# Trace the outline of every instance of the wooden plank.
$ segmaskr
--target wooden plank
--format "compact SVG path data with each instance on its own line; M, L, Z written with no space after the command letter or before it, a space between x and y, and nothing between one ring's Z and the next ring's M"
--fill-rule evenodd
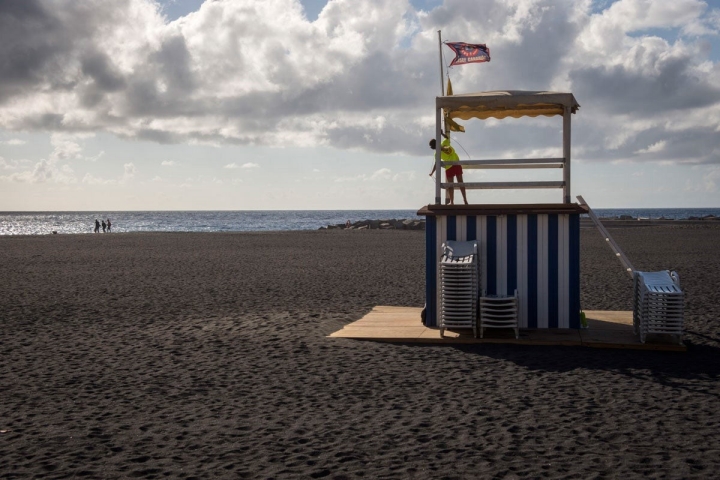
M686 351L686 347L675 342L674 337L657 335L650 343L642 344L632 330L632 311L585 311L591 328L582 330L568 329L521 329L520 338L516 339L511 329L487 329L483 339L474 338L472 329L458 329L446 330L444 338L440 337L440 329L423 327L420 318L421 307L406 307L378 306L358 321L349 324L339 331L333 333L328 337L389 342L398 342L448 344L496 344L582 346L593 348L606 348L672 351Z
M565 184L561 181L518 181L516 182L467 182L445 183L441 183L441 188L455 188L459 187L469 189L518 189L541 188L562 188Z
M521 340L529 342L535 345L553 345L578 346L582 344L582 341L578 330L572 329L526 329L521 331Z
M396 328L390 327L370 329L343 329L332 334L331 337L350 338L384 338L400 340L417 338L420 337L426 327L422 326L416 327L402 327Z
M444 167L456 165L460 165L465 169L530 169L555 168L557 169L564 168L564 158L544 158L540 159L504 159L482 160L465 160L448 162L443 160L440 164Z
M535 164L564 163L565 159L563 158L528 158L526 159L494 159L472 160L463 160L452 162L441 162L441 165L458 164L463 166L474 165L530 165Z
M586 318L589 320L594 320L600 322L616 324L632 325L633 322L632 317L632 311L607 311L589 310L585 310Z
M564 164L543 164L521 165L497 165L491 164L489 165L472 165L464 166L463 169L505 169L559 169L563 168Z
M464 205L460 204L454 205L427 205L422 208L416 213L421 216L429 216L466 215L481 216L506 214L504 215L543 214L551 213L556 214L579 214L588 213L586 208L574 203L568 204L557 203L553 204L478 204Z
M676 340L672 337L657 336L643 345L633 330L631 311L585 311L588 322L589 328L580 330L583 345L592 348L610 348L669 351L686 351L686 346L678 344Z

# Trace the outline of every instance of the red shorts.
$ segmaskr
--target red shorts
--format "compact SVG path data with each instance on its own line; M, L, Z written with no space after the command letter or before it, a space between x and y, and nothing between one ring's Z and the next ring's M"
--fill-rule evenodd
M446 181L453 181L454 178L462 174L463 170L461 165L455 165L446 170Z

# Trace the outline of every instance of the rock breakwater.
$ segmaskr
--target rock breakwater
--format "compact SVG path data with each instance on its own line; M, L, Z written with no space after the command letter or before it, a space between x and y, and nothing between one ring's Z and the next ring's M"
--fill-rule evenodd
M353 223L348 222L344 224L332 224L325 227L320 227L320 230L338 230L342 229L349 230L360 230L375 229L388 230L392 229L397 230L425 230L425 219L391 219L371 220L367 220L357 221Z

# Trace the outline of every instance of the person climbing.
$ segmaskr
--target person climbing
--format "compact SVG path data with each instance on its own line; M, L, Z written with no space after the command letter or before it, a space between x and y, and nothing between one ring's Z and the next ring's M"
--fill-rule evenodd
M459 162L459 157L450 143L450 138L444 133L445 138L441 145L441 160L444 162ZM463 183L463 173L462 166L457 163L452 165L445 165L446 182L450 183L454 183L456 178L458 183ZM454 204L454 187L449 187L446 199L446 204ZM465 204L468 204L465 187L459 187ZM429 145L432 150L436 150L436 139L430 139ZM433 168L429 175L432 176L436 170L436 166L433 162Z

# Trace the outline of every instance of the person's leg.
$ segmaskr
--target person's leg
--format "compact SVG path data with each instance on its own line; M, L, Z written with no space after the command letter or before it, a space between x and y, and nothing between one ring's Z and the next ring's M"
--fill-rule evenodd
M468 203L466 195L466 191L465 187L459 187L465 204L467 205ZM457 176L457 181L460 183L464 183L463 177L463 173L458 173Z
M446 195L446 204L454 204L454 187L448 187ZM450 184L454 183L454 172L450 169L446 169L446 182Z

